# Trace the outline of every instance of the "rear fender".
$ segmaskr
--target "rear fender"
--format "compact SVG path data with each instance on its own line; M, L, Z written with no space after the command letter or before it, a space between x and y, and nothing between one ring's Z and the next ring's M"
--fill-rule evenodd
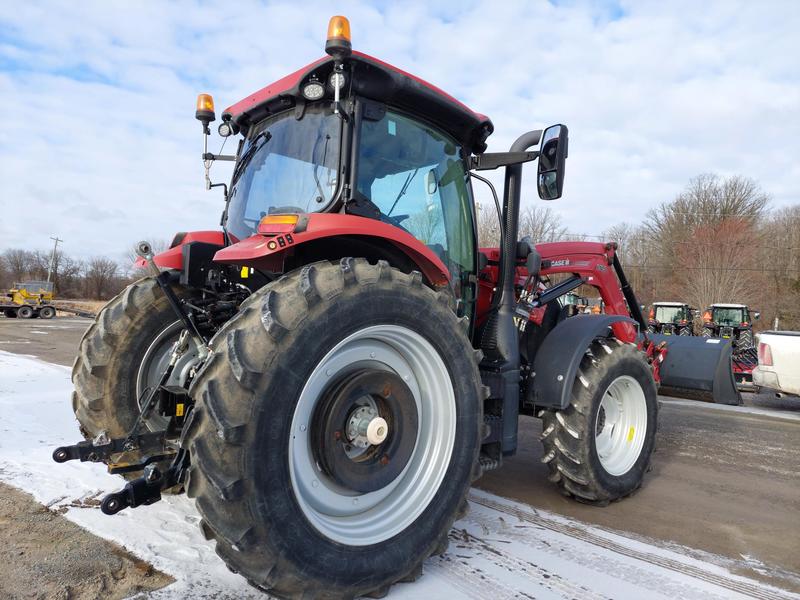
M631 318L618 315L578 315L566 319L556 326L545 339L535 356L533 372L534 401L537 408L548 408L562 410L569 405L572 387L581 361L594 338L609 336L613 324L624 322L636 324Z
M273 272L282 272L285 260L311 242L334 238L362 238L390 244L405 255L425 277L432 286L446 285L450 279L449 271L435 252L412 235L399 227L379 221L353 215L321 213L302 215L293 232L278 234L257 234L218 251L213 262L241 266L248 266Z

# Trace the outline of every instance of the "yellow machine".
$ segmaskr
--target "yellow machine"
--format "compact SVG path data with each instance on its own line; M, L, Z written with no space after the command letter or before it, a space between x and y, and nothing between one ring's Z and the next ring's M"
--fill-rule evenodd
M53 282L32 281L30 282L16 282L10 290L5 294L6 298L0 304L0 309L7 318L33 318L38 317L46 319L54 317L56 313L55 307L51 305L53 298Z

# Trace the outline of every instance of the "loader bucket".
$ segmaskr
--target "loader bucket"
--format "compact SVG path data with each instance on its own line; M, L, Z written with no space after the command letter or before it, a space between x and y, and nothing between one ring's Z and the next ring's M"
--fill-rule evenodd
M732 347L731 341L717 338L694 337L652 334L648 335L655 343L666 342L669 350L660 370L661 382L659 394L711 401L721 404L742 405L742 399L735 383L731 361Z

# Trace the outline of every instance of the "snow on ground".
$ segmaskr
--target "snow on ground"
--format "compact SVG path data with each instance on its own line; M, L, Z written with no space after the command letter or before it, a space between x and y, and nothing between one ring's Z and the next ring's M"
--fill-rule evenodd
M720 566L689 557L688 549L635 539L473 489L470 495L470 513L453 527L449 552L426 561L424 577L414 583L394 586L389 598L449 599L476 598L598 598L800 598L796 596L733 574ZM80 437L70 404L69 369L32 358L0 351L0 479L33 494L38 501L52 508L67 507L66 517L96 534L125 546L128 550L176 578L176 583L151 594L147 598L264 598L239 577L230 573L214 553L213 545L203 539L197 526L199 517L191 501L184 496L170 497L151 506L129 509L109 518L96 507L79 508L82 499L95 498L122 487L123 479L107 474L101 465L73 461L59 466L50 459L54 447L77 442Z

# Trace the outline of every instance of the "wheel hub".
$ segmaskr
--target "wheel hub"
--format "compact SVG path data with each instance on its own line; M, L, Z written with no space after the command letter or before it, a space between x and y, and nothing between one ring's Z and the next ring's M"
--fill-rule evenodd
M380 417L376 408L369 406L361 406L354 411L348 422L347 431L347 436L352 444L360 448L366 448L371 445L378 445L384 442L388 435L388 423L384 418Z
M368 493L385 487L402 472L412 455L417 438L418 422L417 408L412 392L401 378L393 372L374 369L362 369L347 374L330 385L323 394L312 419L311 437L316 459L321 469L338 484L357 492Z

